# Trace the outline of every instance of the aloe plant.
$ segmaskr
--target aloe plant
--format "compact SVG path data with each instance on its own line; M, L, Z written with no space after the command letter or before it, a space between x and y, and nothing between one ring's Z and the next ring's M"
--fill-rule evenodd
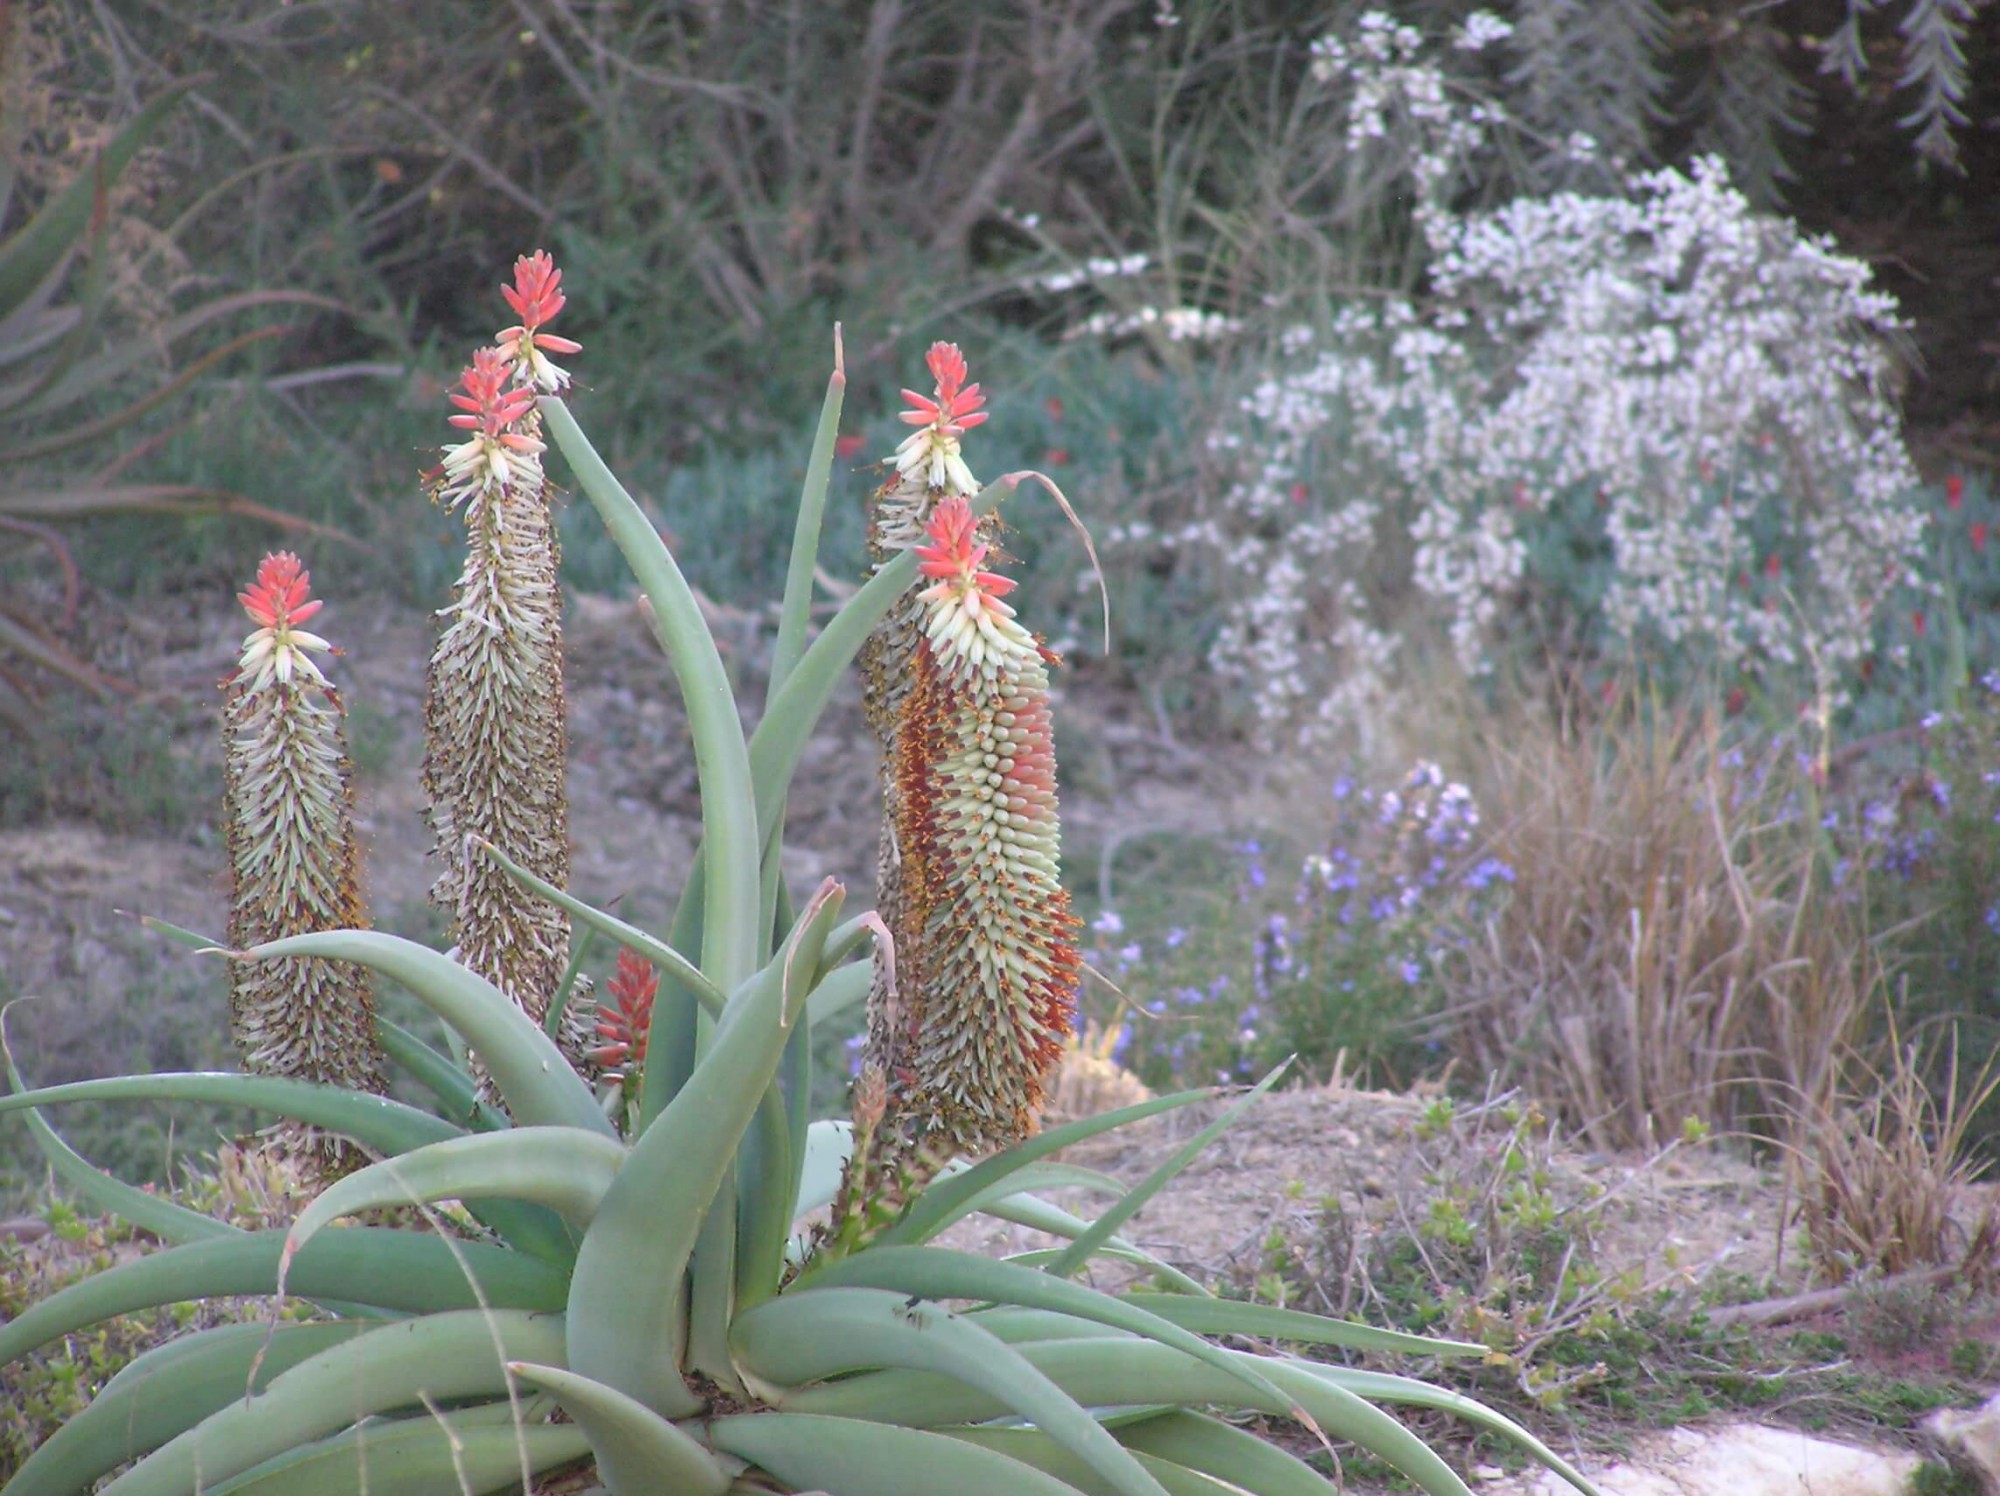
M320 1305L323 1320L191 1333L137 1359L27 1460L6 1496L80 1492L118 1469L106 1493L453 1493L522 1488L588 1462L598 1489L619 1496L816 1491L838 1496L1163 1496L1188 1492L1305 1496L1339 1489L1330 1478L1229 1421L1238 1412L1281 1418L1372 1451L1435 1496L1467 1491L1450 1467L1384 1407L1446 1409L1510 1438L1586 1492L1584 1481L1526 1432L1473 1402L1410 1379L1215 1340L1456 1356L1484 1350L1218 1297L1118 1235L1139 1208L1278 1077L1266 1077L1131 1189L1052 1156L1068 1144L1214 1095L1189 1091L1029 1136L1010 1111L1003 1152L947 1160L853 1234L808 1228L839 1191L855 1142L848 1122L809 1119L811 1027L866 997L886 921L843 917L844 888L828 878L794 911L777 868L787 791L814 723L867 638L922 589L935 666L989 625L1007 668L1048 663L993 603L973 530L1027 475L926 499L928 545L898 549L810 642L806 608L845 380L837 352L802 495L769 699L748 735L699 606L658 532L600 459L562 399L540 396L538 417L631 565L681 687L698 764L705 838L666 940L592 907L476 837L465 850L627 951L599 1018L600 1062L617 1073L592 1085L515 997L446 953L362 929L306 933L223 954L237 964L311 957L362 964L430 1008L478 1058L496 1105L483 1105L472 1073L393 1026L380 1025L386 1051L436 1096L435 1112L339 1086L229 1074L128 1077L19 1091L0 1103L27 1116L59 1176L99 1207L124 1214L170 1245L55 1294L0 1329L0 1361L129 1309L221 1294L292 1294ZM286 1231L242 1232L101 1174L67 1148L38 1113L74 1100L226 1097L350 1139L380 1160L329 1185ZM939 1245L940 1232L974 1211L1047 1230L1066 1246L992 1261ZM505 472L529 447L487 401L452 472ZM1136 1266L1143 1286L1108 1294L1075 1281L1095 1258ZM1090 1221L1051 1206L1035 1190L1083 1185L1109 1201ZM380 1207L415 1207L436 1229L334 1225ZM1023 804L1026 858L1044 855L1053 801ZM932 952L949 955L954 905L927 885ZM974 1021L932 992L924 1036ZM901 1052L910 1065L931 1064L929 1040ZM948 776L918 795L958 794Z

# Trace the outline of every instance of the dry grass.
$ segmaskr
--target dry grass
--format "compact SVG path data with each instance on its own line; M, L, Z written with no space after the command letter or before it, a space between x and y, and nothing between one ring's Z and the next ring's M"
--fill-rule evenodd
M1816 1275L1837 1284L1861 1272L1890 1276L1932 1266L1959 1266L1969 1279L1980 1279L2000 1257L2000 1213L1991 1199L1969 1229L1956 1217L1956 1208L1985 1165L1966 1156L1966 1135L1973 1116L2000 1086L2000 1076L1990 1058L1962 1093L1955 1039L1941 1096L1932 1093L1915 1047L1897 1044L1893 1033L1886 1070L1856 1059L1854 1072L1867 1083L1865 1096L1840 1095L1802 1110L1795 1143L1786 1150L1791 1184L1796 1189Z
M1632 701L1585 730L1543 728L1498 762L1486 802L1499 826L1493 851L1518 871L1512 900L1467 960L1466 1004L1456 1030L1463 1058L1479 1069L1505 1072L1600 1147L1642 1146L1678 1135L1689 1117L1716 1128L1778 1133L1794 1108L1831 1105L1840 1055L1848 1052L1881 974L1858 909L1826 896L1810 784L1781 752L1758 764L1726 750L1714 716L1662 710Z

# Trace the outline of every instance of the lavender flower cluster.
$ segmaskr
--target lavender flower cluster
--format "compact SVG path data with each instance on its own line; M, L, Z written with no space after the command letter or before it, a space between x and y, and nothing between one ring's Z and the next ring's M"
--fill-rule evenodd
M1349 1071L1373 1066L1407 1080L1439 1047L1428 1023L1442 1008L1452 954L1484 923L1515 878L1514 869L1485 852L1480 815L1470 791L1430 762L1418 762L1395 787L1377 790L1343 776L1332 785L1330 834L1285 883L1273 882L1262 842L1251 840L1237 846L1237 880L1209 931L1171 924L1148 946L1115 909L1104 909L1090 925L1096 943L1087 960L1129 1005L1115 1056L1154 1084L1244 1080L1295 1054L1307 1073L1327 1071L1343 1051Z

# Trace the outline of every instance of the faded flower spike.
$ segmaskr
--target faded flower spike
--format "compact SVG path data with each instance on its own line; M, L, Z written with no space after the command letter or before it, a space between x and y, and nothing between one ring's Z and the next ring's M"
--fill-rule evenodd
M516 259L514 285L502 287L502 295L522 322L502 330L497 337L499 353L517 365L526 384L550 393L561 391L570 384L570 374L546 357L546 352L573 354L582 350L579 342L539 330L565 307L566 297L560 289L562 274L545 250Z
M925 360L936 382L934 398L905 388L902 396L913 408L900 414L904 422L918 428L901 442L893 455L898 472L907 478L918 478L930 488L946 488L966 494L975 490L977 484L961 458L959 440L964 432L988 420L988 414L979 408L986 402L978 384L965 385L967 365L957 345L940 342L933 344Z
M468 836L488 842L544 881L566 887L569 859L565 787L566 739L558 546L541 459L544 448L535 388L515 382L520 370L506 348L533 359L536 346L574 348L535 329L563 305L558 273L544 254L520 260L507 299L523 322L501 334L503 347L479 350L464 375L451 424L474 433L469 441L446 449L434 496L458 513L466 529L466 557L430 661L426 707L427 753L422 771L440 869L431 897L447 914L460 961L508 994L536 1022L542 1021L568 961L570 927L566 913L516 884L494 861L465 853ZM580 986L565 1012L562 1042L574 1061L589 1047L588 1007Z
M239 667L251 690L261 689L273 680L289 684L295 671L316 682L325 680L308 651L331 652L331 646L324 638L296 627L315 616L323 606L322 600L309 600L309 576L297 556L285 551L266 555L250 588L237 596L257 628L245 640Z
M292 935L366 925L358 887L359 861L342 703L307 652L332 652L326 640L295 627L324 606L309 595L310 575L291 552L266 556L251 587L237 596L256 628L245 640L237 672L224 682L225 774L224 836L233 878L228 940L236 950ZM232 1027L249 1071L378 1092L383 1088L383 1060L375 1042L371 982L361 967L312 957L230 965ZM349 1162L346 1145L293 1124L280 1131L288 1149L330 1169Z

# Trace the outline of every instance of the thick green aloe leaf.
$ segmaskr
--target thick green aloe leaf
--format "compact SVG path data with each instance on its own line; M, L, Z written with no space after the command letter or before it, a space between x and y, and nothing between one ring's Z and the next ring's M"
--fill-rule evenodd
M1121 1442L1136 1452L1157 1456L1188 1468L1228 1480L1259 1496L1337 1496L1341 1488L1291 1454L1241 1428L1193 1412L1177 1411L1121 1425L1116 1432Z
M561 400L546 396L539 403L548 431L567 459L582 491L591 500L651 605L650 617L680 685L695 755L701 800L707 888L702 929L702 969L714 988L731 993L755 971L761 846L748 750L727 673L696 598L655 527L603 461Z
M935 1247L877 1247L810 1269L789 1289L790 1293L808 1292L819 1286L859 1286L893 1290L925 1299L964 1299L1042 1309L1121 1330L1168 1345L1229 1374L1242 1378L1258 1393L1274 1397L1278 1390L1251 1366L1188 1331L1129 1302L1026 1267Z
M610 1387L556 1367L517 1362L510 1367L521 1379L554 1393L566 1412L588 1433L601 1476L615 1492L672 1492L676 1496L723 1496L731 1480L706 1447L641 1404Z
M635 952L686 986L712 1015L721 1013L725 997L703 976L698 966L668 944L653 937L642 930L563 891L520 866L489 842L479 841L478 848L523 886L562 908L587 926Z
M1182 1327L1206 1335L1230 1334L1302 1344L1332 1345L1369 1352L1445 1358L1486 1356L1487 1348L1476 1343L1429 1338L1277 1307L1209 1297L1202 1298L1133 1290L1121 1295L1125 1300Z
M1212 1098L1217 1092L1205 1089L1161 1097L1051 1129L966 1170L932 1182L904 1216L875 1239L882 1245L917 1245L939 1232L976 1207L971 1204L996 1184L1024 1167L1061 1149L1135 1121Z
M839 911L839 885L829 881L805 912L787 947L734 995L693 1075L638 1141L597 1212L580 1248L569 1297L570 1369L618 1389L668 1418L688 1416L700 1405L673 1364L686 1344L686 1285L683 1277L703 1224L734 1164L738 1145L776 1070L795 1013L787 976L812 973Z
M1255 1358L1258 1368L1280 1391L1281 1397L1267 1400L1233 1379L1166 1346L1137 1339L1037 1341L1014 1350L1079 1404L1092 1407L1171 1405L1219 1407L1286 1415L1288 1401L1304 1408L1328 1437L1350 1441L1382 1459L1433 1496L1471 1496L1461 1479L1417 1436L1391 1416L1327 1378L1283 1358ZM893 1369L788 1394L783 1403L788 1411L872 1418L909 1426L932 1426L985 1421L1015 1412L992 1394L942 1378Z
M559 1316L484 1309L430 1315L381 1327L315 1354L277 1377L257 1396L233 1401L139 1462L108 1485L101 1496L173 1496L214 1487L265 1462L340 1431L372 1415L425 1402L435 1406L468 1399L506 1396L510 1389L508 1361L561 1359L564 1329Z
M367 1323L334 1322L289 1325L233 1324L181 1336L136 1358L111 1379L91 1404L48 1437L20 1467L5 1489L8 1496L72 1496L118 1466L148 1453L307 1358L369 1330Z
M1077 1458L1039 1430L1011 1428L952 1429L947 1436L1002 1453L1054 1476L1094 1496L1112 1496L1110 1488ZM1242 1496L1244 1485L1223 1481L1153 1455L1137 1454L1141 1465L1172 1496Z
M462 1130L434 1115L389 1098L296 1080L228 1072L178 1072L147 1075L119 1076L41 1088L0 1097L0 1113L81 1101L126 1100L212 1102L274 1112L351 1138L381 1153L396 1153L462 1134Z
M568 1125L616 1136L590 1089L541 1029L491 983L439 952L409 940L375 931L346 930L299 935L254 947L238 959L270 959L286 956L314 956L355 962L399 983L460 1034L486 1065L500 1095L516 1119L524 1125Z
M536 1203L552 1210L579 1230L585 1227L626 1156L622 1143L572 1127L524 1127L448 1140L364 1168L329 1185L290 1226L287 1253L301 1249L324 1226L342 1216L368 1209L458 1199L468 1201L498 1198Z
M1161 1488L1084 1408L1065 1394L1020 1353L981 1329L970 1317L951 1313L941 1305L868 1288L824 1288L783 1295L738 1317L730 1338L745 1378L762 1399L793 1411L794 1387L874 1367L905 1367L939 1382L960 1384L1001 1405L1002 1413L1031 1421L1100 1474L1123 1496L1165 1496ZM884 1421L904 1422L885 1412ZM1260 1395L1242 1388L1245 1398Z
M321 1234L291 1265L289 1290L304 1298L348 1300L385 1309L424 1313L487 1304L497 1308L552 1311L562 1309L568 1285L560 1271L537 1259L498 1247L382 1228L349 1228ZM285 1234L270 1230L169 1248L106 1270L43 1299L0 1328L0 1365L57 1337L124 1313L203 1298L273 1293Z
M1139 1184L1125 1193L1049 1264L1044 1270L1056 1276L1066 1276L1082 1268L1101 1244L1109 1240L1115 1232L1231 1125L1244 1111L1272 1087L1290 1065L1288 1061L1276 1067L1256 1085L1166 1159Z
M863 1423L850 1419L767 1413L719 1418L708 1426L715 1446L748 1461L794 1489L823 1491L829 1496L987 1496L1082 1496L1076 1488L1001 1454L933 1433Z
M350 1431L264 1465L222 1485L202 1486L198 1496L445 1496L481 1496L487 1492L519 1491L532 1475L579 1461L591 1452L587 1436L579 1425L491 1426L457 1411L410 1418Z

